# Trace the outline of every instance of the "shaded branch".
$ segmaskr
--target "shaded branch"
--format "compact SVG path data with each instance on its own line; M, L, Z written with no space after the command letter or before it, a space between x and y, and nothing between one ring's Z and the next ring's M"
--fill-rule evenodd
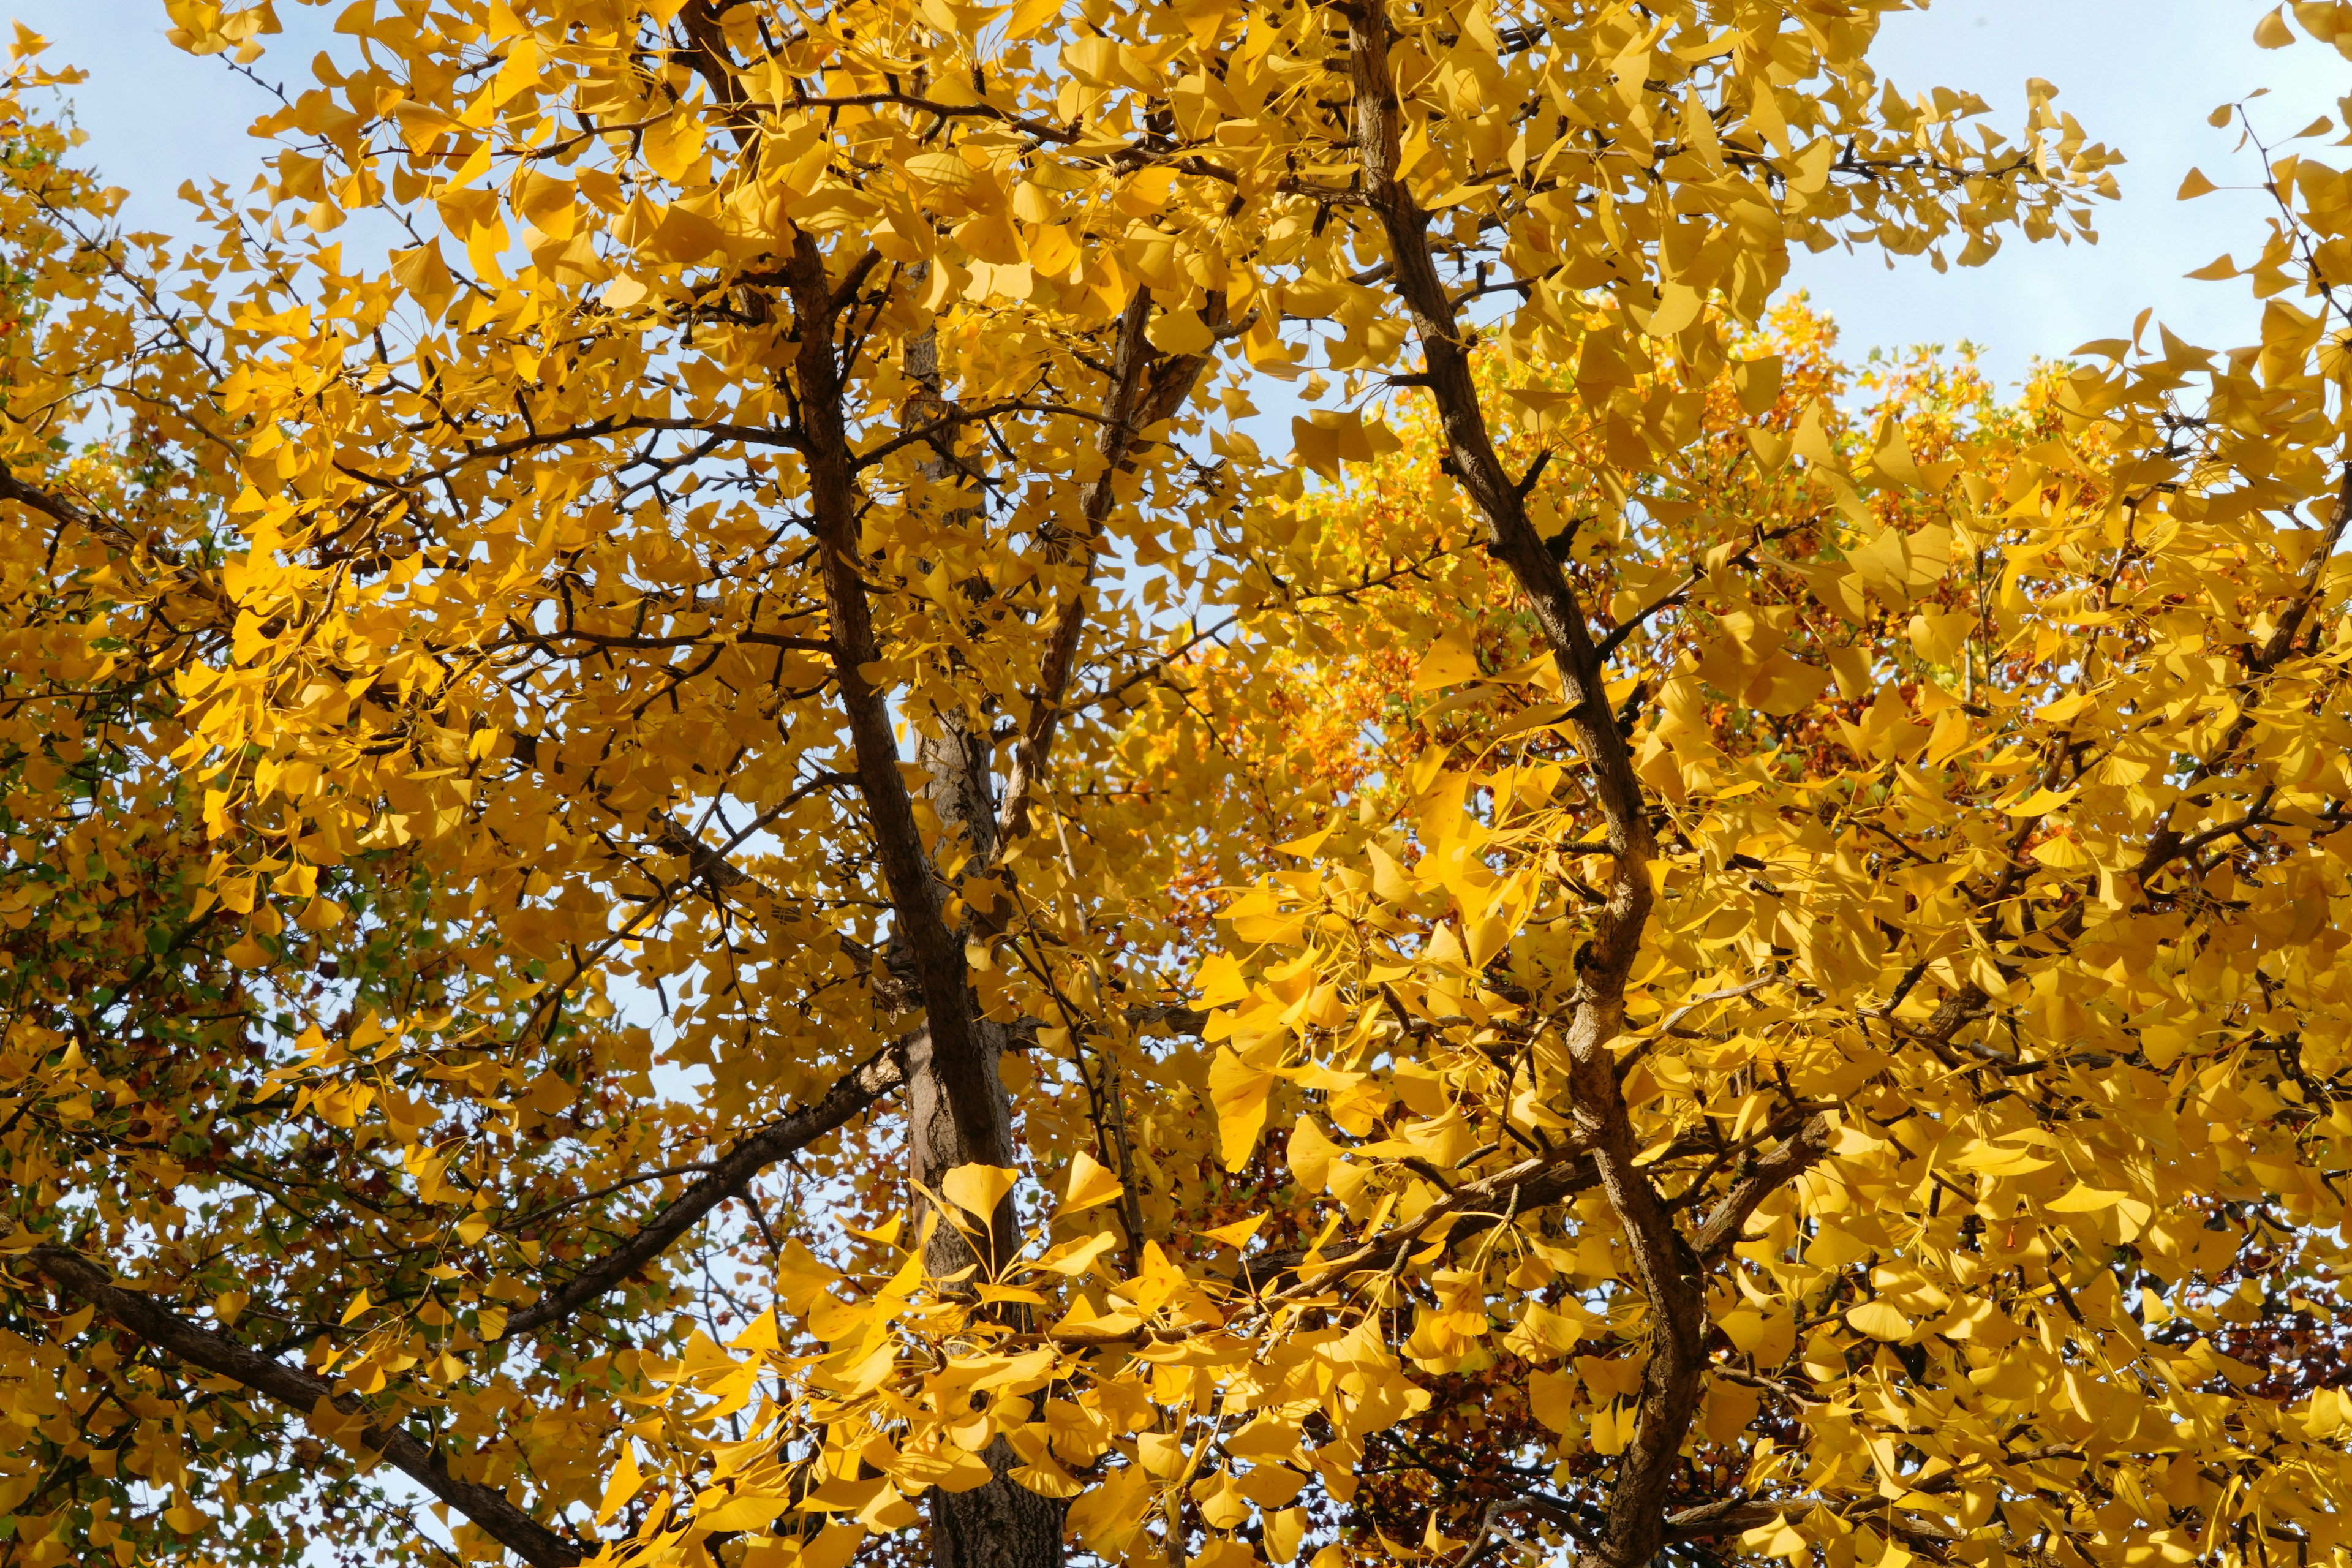
M87 1303L114 1325L189 1365L230 1380L310 1418L323 1436L341 1426L352 1445L386 1461L535 1568L571 1568L584 1555L577 1547L509 1501L501 1489L456 1479L442 1456L409 1433L392 1414L371 1411L356 1395L333 1394L330 1383L306 1371L287 1365L166 1310L142 1292L114 1284L109 1270L68 1247L40 1244L23 1255L23 1263L61 1292Z
M845 1124L904 1082L904 1045L899 1043L866 1059L834 1085L821 1100L742 1141L709 1166L708 1173L691 1185L623 1243L571 1280L508 1319L506 1337L537 1332L555 1325L616 1288L662 1253L721 1202L740 1194L757 1173Z

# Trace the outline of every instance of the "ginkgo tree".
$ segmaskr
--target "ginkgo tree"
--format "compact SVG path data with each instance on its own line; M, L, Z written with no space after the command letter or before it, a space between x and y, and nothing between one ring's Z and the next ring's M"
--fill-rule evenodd
M2003 407L1932 361L1851 376L1811 317L1774 308L1796 245L1975 264L2011 237L2085 236L2116 161L2035 84L2016 141L1949 88L1907 98L1868 64L1885 3L1472 4L359 0L256 130L277 148L259 188L190 191L193 240L132 235L58 121L37 39L19 37L1 112L4 910L1 1563L456 1560L839 1568L863 1556L982 1564L1580 1561L2307 1562L2337 1550L2350 1406L2336 1384L2345 1056L2346 605L2345 176L2318 155L2248 144L2278 215L2247 254L2254 345L2217 356L2140 321ZM174 42L273 79L273 7L167 0ZM2352 13L2300 4L2257 36L2352 45ZM1301 408L1281 453L1251 417L1279 384Z

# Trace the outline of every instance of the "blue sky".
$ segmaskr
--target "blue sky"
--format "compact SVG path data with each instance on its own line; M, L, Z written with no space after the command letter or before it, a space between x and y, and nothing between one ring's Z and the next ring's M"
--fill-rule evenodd
M2062 354L2087 339L2122 334L2146 305L2190 341L2218 348L2250 337L2255 314L2242 285L2188 282L2181 275L2232 247L2242 255L2259 243L2264 197L2229 189L2188 206L2172 196L2192 163L2226 187L2259 178L2252 153L2232 154L2234 137L2204 123L2212 106L2269 86L2254 111L2272 134L2295 130L2352 91L2352 63L2309 43L2277 52L2256 49L2250 35L2267 6L2246 0L1937 0L1931 9L1890 19L1878 58L1895 87L1909 95L1938 84L1981 93L2005 126L2022 121L2024 80L2045 77L2093 136L2125 150L2124 200L2103 210L2097 246L2011 243L1986 268L1937 275L1920 260L1889 270L1878 258L1834 253L1800 258L1794 279L1843 323L1848 349L1970 340L1982 345L1995 376L2011 381L2038 354ZM55 54L92 72L74 97L94 164L133 193L132 211L142 226L176 228L174 190L188 178L250 179L257 161L244 129L268 102L259 87L231 75L220 59L191 59L168 44L160 0L0 0L0 7L55 39ZM302 79L339 5L323 10L280 0L289 30L257 69L273 79Z

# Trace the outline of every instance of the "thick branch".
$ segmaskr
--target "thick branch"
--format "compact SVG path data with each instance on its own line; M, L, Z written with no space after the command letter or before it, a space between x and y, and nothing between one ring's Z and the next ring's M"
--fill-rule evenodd
M1940 1548L1962 1537L1951 1526L1895 1510L1884 1499L1869 1498L1840 1502L1809 1497L1773 1501L1759 1501L1723 1499L1678 1511L1667 1519L1665 1533L1669 1541L1686 1542L1738 1534L1783 1518L1801 1516L1817 1506L1847 1518L1866 1513L1883 1529L1902 1537Z
M1692 1240L1692 1249L1703 1263L1711 1263L1738 1240L1748 1218L1766 1197L1820 1162L1829 1152L1829 1126L1823 1116L1810 1116L1781 1147L1759 1158L1740 1175L1726 1196L1718 1202Z
M1511 571L1554 652L1580 749L1589 760L1616 867L1612 885L1579 962L1580 984L1567 1040L1574 1125L1628 1243L1654 1330L1635 1431L1615 1475L1596 1556L1612 1568L1645 1568L1662 1545L1664 1501L1701 1389L1706 1309L1699 1265L1647 1175L1633 1165L1640 1146L1614 1073L1612 1043L1623 1028L1623 992L1654 897L1648 867L1654 847L1643 794L1606 698L1604 669L1581 606L1528 513L1523 493L1499 460L1471 372L1471 338L1441 279L1428 237L1429 219L1400 176L1403 116L1388 57L1391 34L1384 0L1349 0L1341 9L1349 20L1354 140L1361 162L1363 198L1381 227L1395 270L1391 289L1404 305L1426 360L1422 380L1433 398L1451 470L1485 519L1486 549Z
M87 1303L117 1326L191 1366L239 1384L318 1422L322 1407L362 1424L354 1440L361 1448L377 1455L535 1568L569 1568L582 1560L582 1551L509 1501L501 1489L456 1479L440 1454L425 1446L384 1412L372 1412L354 1395L335 1395L326 1380L272 1359L163 1308L143 1294L113 1284L108 1270L70 1249L44 1244L23 1256L25 1264L60 1291Z
M0 466L0 500L14 501L63 524L100 539L135 557L144 552L142 542L120 523L90 512L56 494L19 479ZM168 560L169 552L163 552L181 590L217 602L224 598L218 584L194 569Z
M1108 410L1097 442L1104 468L1083 492L1078 539L1064 547L1079 552L1080 582L1056 608L1029 715L1014 745L998 822L999 846L1008 846L1028 832L1031 795L1046 765L1073 673L1087 613L1097 542L1116 499L1116 476L1132 461L1141 432L1175 416L1211 359L1206 355L1153 356L1147 335L1151 306L1150 290L1139 288L1122 313L1113 357ZM1213 292L1206 306L1213 334L1223 326L1223 294Z
M1449 1243L1465 1240L1518 1215L1531 1215L1600 1184L1592 1157L1580 1150L1563 1150L1552 1157L1525 1161L1490 1177L1463 1184L1415 1217L1335 1255L1314 1257L1302 1251L1270 1252L1245 1259L1248 1275L1257 1289L1277 1295L1319 1289L1349 1275L1384 1272L1395 1267L1399 1259L1425 1244L1433 1231L1444 1230Z
M806 467L813 531L819 542L824 588L835 656L835 677L878 864L893 910L893 938L905 943L926 1010L927 1035L920 1071L931 1074L949 1105L959 1144L953 1163L1013 1165L1011 1132L971 991L962 939L947 920L943 893L915 818L886 694L866 673L881 659L867 591L859 569L860 494L844 407L844 374L835 339L842 305L828 274L825 254L812 236L795 233L785 263L786 288L796 320L799 345L793 366ZM1009 1201L1000 1210L990 1249L997 1257L1011 1258L1019 1245Z
M508 1320L507 1336L537 1332L560 1322L619 1286L658 1256L720 1203L741 1193L749 1182L761 1171L842 1126L903 1083L903 1047L894 1046L865 1061L837 1082L817 1101L737 1144L696 1182L626 1240L572 1279Z

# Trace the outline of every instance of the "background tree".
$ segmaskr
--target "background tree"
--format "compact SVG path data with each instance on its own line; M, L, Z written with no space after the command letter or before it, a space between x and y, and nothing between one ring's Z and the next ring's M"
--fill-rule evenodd
M1466 6L498 4L362 4L263 131L283 144L258 199L199 195L199 246L128 239L11 79L8 568L9 947L6 1552L24 1562L440 1553L405 1510L422 1487L467 1557L843 1566L862 1550L963 1563L1101 1558L1480 1561L1551 1544L1617 1568L1657 1558L2239 1560L2335 1549L2342 1400L2228 1353L2328 1340L2338 1072L2340 363L2330 334L2340 175L2281 159L2259 348L2225 357L2117 341L2009 411L1943 367L1906 367L1860 421L1813 323L1767 318L1792 241L1981 260L2007 230L2084 226L2111 157L2038 95L2014 147L1948 90L1906 101L1865 63L1878 5ZM1244 427L1249 380L1309 372L1293 466L1264 461ZM171 5L187 47L262 60L270 8ZM380 271L344 231L401 237Z

